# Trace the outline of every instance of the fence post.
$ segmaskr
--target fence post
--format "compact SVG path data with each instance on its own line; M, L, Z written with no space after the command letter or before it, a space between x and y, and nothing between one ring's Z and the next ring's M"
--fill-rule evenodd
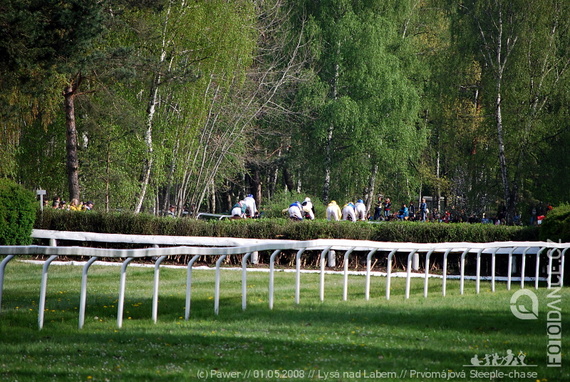
M347 301L348 283L348 275L349 257L352 252L355 248L353 247L349 249L349 250L345 252L344 257L343 263L344 267L344 274L343 295L343 301Z
M492 276L491 275L492 280L491 283L491 288L492 292L495 292L495 283L496 263L496 252L497 252L499 248L494 248L491 255L492 256L491 265L491 270Z
M325 272L325 260L326 262L325 256L330 249L332 247L328 246L323 250L321 254L320 271L320 301L324 301L324 292Z
M90 267L98 258L93 256L85 265L83 268L82 275L81 286L80 297L79 318L78 329L82 329L84 325L87 294L87 281L88 271Z
M419 270L419 253L415 252L412 258L412 269L415 271Z
M560 272L560 285L563 286L564 284L564 274L565 260L565 256L566 252L568 249L568 247L562 251L561 257Z
M296 304L300 304L300 283L301 265L300 260L302 255L306 249L307 248L303 248L299 250L298 251L296 255L296 283L295 298Z
M528 251L529 251L531 247L526 247L524 251L523 252L521 262L521 289L524 289L526 265L526 255Z
M539 282L540 262L540 257L542 252L544 251L545 247L541 247L539 251L537 252L536 257L535 277L535 289L538 289L539 287Z
M2 297L3 291L4 275L6 264L16 256L14 255L8 255L4 258L0 264L0 313L2 309Z
M247 262L250 257L252 253L253 252L248 252L243 256L242 261L242 310L246 311L247 301Z
M370 295L370 291L371 263L371 259L377 250L378 249L372 249L374 250L370 250L367 256L366 265L366 272L365 293L365 299L369 301Z
M223 261L227 256L228 255L223 255L216 261L215 280L215 290L214 307L214 311L215 315L219 315L219 308L220 286L220 270L221 264Z
M392 260L393 256L397 251L397 249L393 249L389 254L387 260L387 270L386 291L386 299L389 300L390 298L391 278Z
M406 287L405 294L405 299L409 299L410 294L411 278L412 258L417 252L418 251L414 249L408 254L407 263Z
M510 290L511 288L511 282L513 269L513 257L514 257L513 253L515 249L513 246L509 252L508 257L507 284L507 290Z
M446 297L446 291L447 271L447 261L449 253L452 251L452 248L448 248L445 252L443 256L443 271L442 290L442 296Z
M200 256L201 255L194 255L187 265L187 278L186 293L185 314L185 318L186 322L188 320L190 315L191 301L191 295L192 273L192 268L193 264L197 261Z
M460 261L460 293L462 296L464 292L464 288L465 264L465 258L469 251L469 247L465 249L461 256Z
M270 265L269 286L269 309L273 309L273 305L274 285L274 266L275 258L280 252L280 250L275 250L270 257Z
M117 325L119 329L122 327L123 318L124 304L124 299L126 284L126 273L127 265L135 259L131 257L126 259L122 264L121 269L120 278L119 297L118 304Z
M333 250L329 250L328 254L327 255L327 259L328 267L330 267L332 268L336 267L336 252Z
M480 284L481 264L481 254L483 250L483 248L482 248L480 249L479 249L476 255L476 294L479 294L480 292Z
M424 285L424 298L427 298L428 294L428 286L429 274L430 262L429 264L430 257L434 250L432 249L426 253L425 264L425 273L424 278L425 276Z
M38 325L40 330L43 328L44 318L45 302L46 298L47 288L48 268L52 261L56 259L59 255L51 255L48 259L44 264L42 268L42 275L40 289L40 297L38 311Z
M168 256L160 256L155 263L154 272L153 298L152 305L152 318L154 323L158 322L157 321L158 307L158 295L159 287L160 269L160 265Z

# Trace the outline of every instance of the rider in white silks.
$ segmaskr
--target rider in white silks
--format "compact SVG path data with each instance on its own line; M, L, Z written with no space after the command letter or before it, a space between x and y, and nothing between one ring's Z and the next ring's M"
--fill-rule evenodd
M362 199L359 199L355 205L354 207L357 221L358 220L365 221L367 220L366 207Z
M356 216L355 212L354 205L351 201L343 206L342 213L342 220L350 220L354 222L356 221Z
M297 202L291 204L288 209L289 217L294 220L303 220L302 209L301 203L297 201Z
M341 217L341 212L340 208L337 203L333 199L328 205L326 211L326 216L328 220L339 221Z
M313 205L310 198L308 197L307 196L302 204L302 210L306 218L307 216L309 220L314 220L315 218Z
M245 203L242 201L235 203L234 205L231 212L232 218L244 218L245 216Z
M257 211L255 199L254 199L252 194L248 194L244 199L243 202L244 202L246 206L246 210L245 215L246 217L253 218L256 214Z

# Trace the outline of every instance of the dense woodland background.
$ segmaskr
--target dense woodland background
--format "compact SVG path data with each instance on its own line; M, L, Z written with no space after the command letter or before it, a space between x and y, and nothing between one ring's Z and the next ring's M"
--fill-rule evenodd
M396 203L415 201L422 195L444 198L447 206L469 214L504 213L508 220L520 212L525 220L531 209L570 201L570 75L570 3L566 0L206 0L201 1L161 0L4 0L0 6L0 176L13 179L30 189L46 188L48 195L94 201L99 211L118 210L162 214L170 203L196 211L225 212L245 194L253 193L260 206L290 190L325 202L334 199L342 203L361 198L372 206L381 193Z

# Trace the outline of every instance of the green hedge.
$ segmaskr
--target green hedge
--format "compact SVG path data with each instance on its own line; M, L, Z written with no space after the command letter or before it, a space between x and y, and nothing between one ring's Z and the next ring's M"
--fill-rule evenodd
M570 205L565 204L550 210L541 224L540 233L540 239L545 241L548 240L555 241L570 242Z
M29 245L32 241L31 234L38 207L36 202L34 193L25 189L16 183L7 179L0 179L0 245Z
M248 238L306 240L324 238L343 238L347 239L402 242L452 242L531 241L539 239L537 227L496 226L487 224L452 223L454 224L409 222L387 222L379 223L357 222L330 222L325 220L305 221L297 222L282 218L237 220L199 220L180 218L157 217L145 214L115 213L101 213L93 211L79 212L47 210L37 216L35 228L45 229L110 233L191 236L235 237Z

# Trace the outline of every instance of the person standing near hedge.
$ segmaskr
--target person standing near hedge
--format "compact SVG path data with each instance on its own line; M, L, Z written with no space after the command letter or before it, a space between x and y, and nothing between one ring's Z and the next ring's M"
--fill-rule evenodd
M384 218L388 220L389 219L390 219L391 208L392 204L390 198L386 198L382 205L383 205L384 213Z
M400 220L408 220L409 216L409 210L406 204L402 204L402 206L400 210L399 211L398 216Z
M420 214L420 219L423 223L424 222L426 221L427 213L427 204L425 198L422 198L419 208Z
M373 220L381 220L382 214L382 196L380 196L379 195L378 200L375 206L375 211L374 213Z
M415 220L416 210L415 206L413 202L414 201L411 201L408 206L409 216L409 220Z
M78 199L74 198L71 202L69 206L69 210L72 211L81 211L81 205Z

